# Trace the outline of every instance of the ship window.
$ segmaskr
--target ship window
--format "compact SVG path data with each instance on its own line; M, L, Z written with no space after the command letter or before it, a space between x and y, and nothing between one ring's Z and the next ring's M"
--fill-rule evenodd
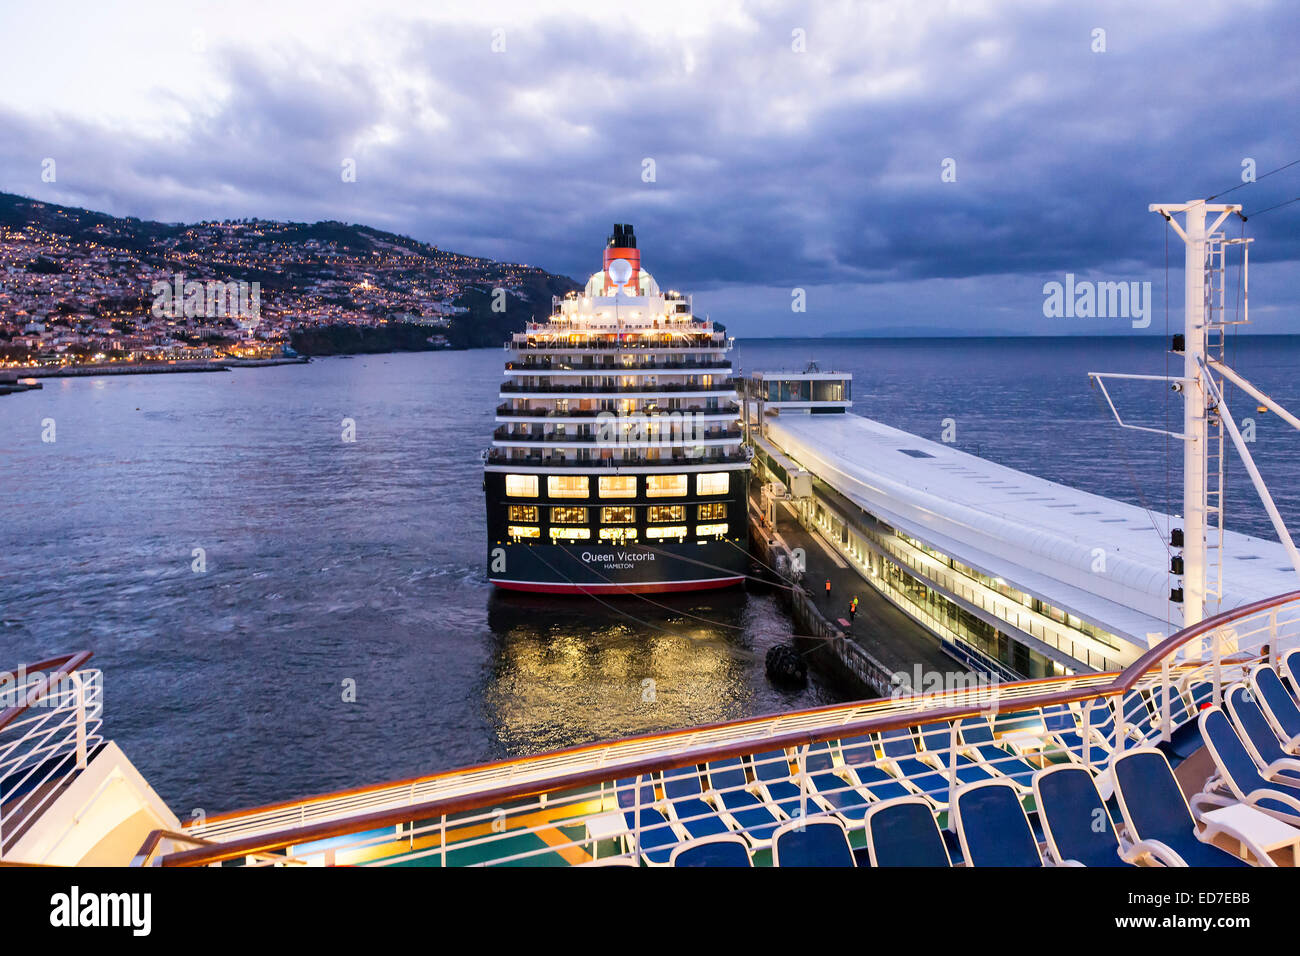
M538 514L540 510L535 506L530 506L510 505L508 511L508 520L511 521L535 523L539 520Z
M635 522L635 510L631 507L620 506L618 507L605 507L601 508L601 524L630 524Z
M586 528L566 527L552 527L549 531L550 537L554 540L560 539L569 540L588 540L590 537L590 529Z
M637 489L635 476L601 476L599 480L599 496L603 498L635 498Z
M588 509L584 507L551 507L550 512L550 521L554 524L585 524L588 519Z
M697 507L697 520L708 520L726 519L727 511L727 507L726 503L720 502L715 503L702 504Z
M687 526L667 526L665 527L653 527L647 528L647 538L657 539L664 538L684 538L688 532Z
M686 517L686 510L684 505L675 505L671 506L651 506L648 510L648 521L659 523L671 521L683 521Z
M720 537L726 534L729 526L725 523L716 523L714 524L702 524L697 526L696 531L697 536L705 537L710 536Z
M687 476L683 474L677 475L647 475L647 497L658 497L679 496L687 494Z
M638 531L634 528L601 528L600 533L600 539L619 542L629 540L636 540Z
M586 498L589 493L588 480L587 476L549 476L547 480L548 496L552 498Z
M729 472L701 473L697 475L696 484L696 493L702 495L709 495L726 494L729 489Z
M539 492L538 475L524 475L506 474L506 495L512 497L537 497Z
M526 526L510 525L508 528L508 536L514 539L525 538L540 538L540 529L535 526Z

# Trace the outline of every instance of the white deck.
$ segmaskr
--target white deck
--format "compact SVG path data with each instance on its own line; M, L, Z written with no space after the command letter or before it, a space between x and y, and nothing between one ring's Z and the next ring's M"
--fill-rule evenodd
M988 575L1003 580L1145 649L1149 633L1167 634L1181 627L1181 607L1167 601L1172 578L1164 536L1171 521L1167 516L1032 476L853 414L804 415L768 416L768 437L797 462L865 510L903 532ZM1224 610L1300 587L1282 546L1273 541L1227 531L1224 543ZM1105 571L1094 571L1098 548L1104 549ZM905 448L931 457L905 455Z

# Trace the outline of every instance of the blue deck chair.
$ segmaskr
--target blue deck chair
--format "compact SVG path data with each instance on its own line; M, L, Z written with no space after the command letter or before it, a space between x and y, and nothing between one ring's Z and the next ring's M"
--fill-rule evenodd
M819 819L795 820L782 825L773 833L772 865L779 867L856 867L856 861L843 824L838 820L824 817Z
M1263 777L1291 787L1300 787L1300 758L1285 751L1263 711L1255 694L1244 685L1239 684L1230 689L1225 699L1226 708L1245 748Z
M1141 691L1132 690L1123 696L1121 707L1124 717L1125 728L1128 735L1146 742L1153 742L1161 735L1153 724L1152 713L1145 696Z
M940 721L920 726L919 730L925 750L922 758L930 756L932 765L938 768L946 774L950 766L951 754L953 747L952 723L948 721ZM961 737L957 734L956 741L957 749L955 771L959 784L971 783L981 780L991 779L996 775L980 763L961 753Z
M966 785L957 791L952 809L954 822L967 866L1024 867L1040 867L1044 865L1032 828L1021 804L1019 793L1009 781L995 779Z
M670 859L670 867L753 867L746 841L735 833L708 837L682 844L673 850Z
M1118 799L1127 834L1136 844L1133 849L1148 853L1157 861L1167 866L1243 867L1248 864L1231 853L1203 841L1197 837L1195 821L1164 753L1154 747L1137 747L1116 755L1112 767Z
M756 754L751 758L756 780L771 803L779 807L786 817L793 819L815 813L819 807L808 798L801 786L792 781L788 755L783 750Z
M745 833L753 843L767 843L781 819L777 810L752 793L741 758L735 757L711 763L707 768L710 789L715 793L722 807L735 823L737 828Z
M1200 723L1202 736L1218 771L1220 787L1228 790L1236 800L1276 817L1293 826L1300 825L1300 786L1266 779L1261 774L1255 761L1225 713L1217 706L1201 712Z
M672 810L672 814L691 839L696 840L711 836L730 833L729 829L716 810L704 801L698 768L691 766L665 771L663 782L665 798Z
M881 745L884 755L897 768L900 775L906 778L910 785L937 804L946 805L948 801L949 779L920 759L915 738L908 727L881 732Z
M1300 648L1295 648L1282 654L1278 661L1277 670L1284 681L1289 691L1294 698L1300 699Z
M1200 748L1201 744L1195 711L1190 707L1187 700L1179 691L1176 686L1171 686L1170 700L1171 722L1171 736L1168 744L1160 740L1164 717L1164 688L1160 684L1151 688L1151 699L1155 713L1153 724L1157 732L1158 746L1180 759L1185 759Z
M888 772L880 764L874 735L864 735L853 738L845 738L840 741L840 749L845 765L852 770L854 776L861 788L875 800L885 800L912 795L915 791Z
M951 867L951 859L929 802L918 796L905 796L872 805L865 819L865 826L869 862L872 867Z
M1089 708L1089 741L1087 753L1093 767L1105 766L1112 753L1116 727L1112 710L1104 699L1096 698L1084 704ZM1043 709L1044 728L1058 744L1068 752L1072 759L1081 762L1085 762L1085 750L1081 723L1067 705L1057 705Z
M1033 780L1033 791L1047 846L1053 858L1061 864L1071 860L1087 867L1119 867L1135 865L1140 854L1124 855L1111 819L1091 773L1087 768L1074 764L1059 764L1040 771Z
M1187 695L1190 699L1192 711L1197 715L1201 709L1213 703L1213 683L1208 680L1198 680L1192 682L1188 688Z
M1257 665L1250 674L1251 682L1265 716L1283 742L1284 750L1300 749L1300 709L1274 669L1266 665Z
M667 865L672 849L680 842L668 819L657 807L653 778L641 777L634 780L630 778L622 779L617 782L617 798L619 806L624 809L624 817L629 831L635 831L637 824L636 812L637 786L640 783L640 822L639 849L646 861L653 865ZM631 832L624 838L631 847L635 834Z
M1027 789L1032 785L1032 779L1038 768L1023 758L1000 746L995 739L990 722L982 717L967 717L958 722L963 744L987 766Z
M824 808L835 813L848 822L862 820L872 802L850 782L836 772L833 754L829 745L825 742L811 745L807 750L804 757L805 771L818 803Z

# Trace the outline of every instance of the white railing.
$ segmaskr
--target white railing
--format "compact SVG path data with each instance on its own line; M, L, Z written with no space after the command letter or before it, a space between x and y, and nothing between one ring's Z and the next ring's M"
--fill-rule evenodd
M85 654L48 663L53 666L19 670L18 675L0 674L0 758L0 860L29 822L34 820L61 794L63 785L85 767L91 755L102 743L103 698L102 673L97 670L79 670L66 664L90 657Z

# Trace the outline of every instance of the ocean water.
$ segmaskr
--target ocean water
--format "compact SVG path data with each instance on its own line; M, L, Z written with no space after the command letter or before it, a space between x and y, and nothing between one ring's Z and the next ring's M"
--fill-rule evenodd
M833 702L844 692L816 678L803 692L778 692L763 676L762 654L788 635L789 622L772 597L739 592L594 602L495 594L484 578L480 449L488 444L504 353L484 351L321 359L312 364L208 374L46 380L43 391L0 397L0 669L86 647L105 671L106 728L176 812L216 811L635 733ZM1166 363L1160 339L1054 340L758 340L739 343L734 359L746 371L818 363L855 373L855 411L935 439L951 417L959 447L1067 484L1164 509L1170 489L1176 500L1181 450L1160 438L1116 429L1087 385L1087 370L1163 373ZM1233 411L1256 420L1256 455L1287 520L1300 526L1300 437L1238 398ZM1285 403L1300 409L1300 341L1242 338L1234 364ZM1268 535L1267 520L1234 465L1229 526ZM1162 385L1116 390L1137 421L1163 423L1166 410ZM55 420L55 442L41 441L45 419ZM343 441L344 418L355 422L355 442Z
M766 648L789 638L789 621L773 597L734 591L596 602L497 594L486 581L481 449L489 445L504 353L484 351L325 358L308 365L189 374L45 380L45 389L0 398L0 670L87 647L105 673L106 728L174 810L217 811L642 732L813 706L839 699L816 679L800 692L781 692L768 685L762 662ZM54 443L41 441L44 420L54 419ZM343 442L344 418L355 422L355 442Z

